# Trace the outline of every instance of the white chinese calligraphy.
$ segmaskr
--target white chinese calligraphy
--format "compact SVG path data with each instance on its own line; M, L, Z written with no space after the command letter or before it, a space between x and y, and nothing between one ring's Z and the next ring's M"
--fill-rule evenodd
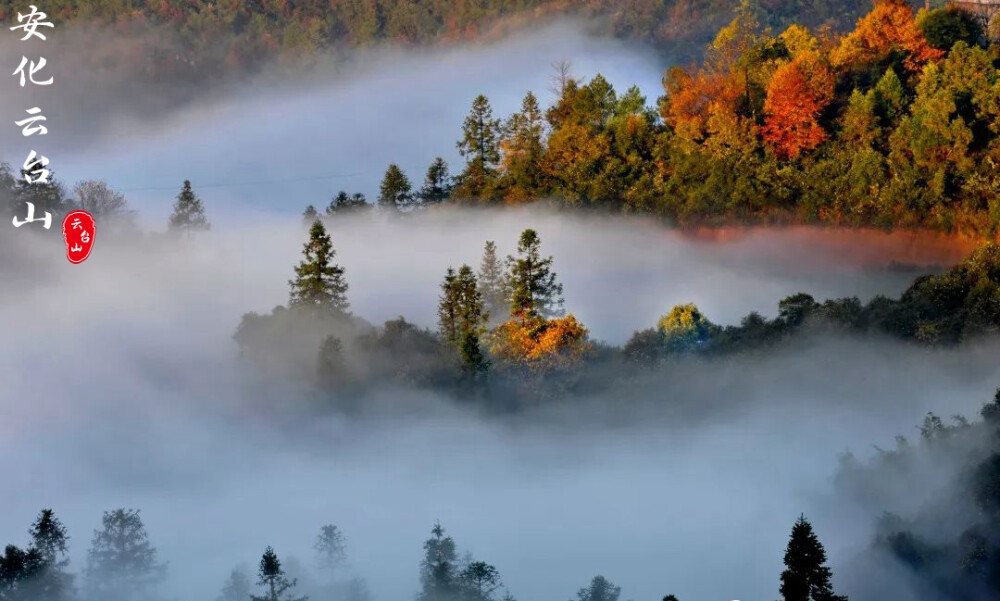
M45 116L39 114L41 110L39 107L34 107L25 111L30 115L28 118L15 122L16 126L22 127L22 135L26 137L31 136L36 134L41 135L46 135L48 131L44 125L36 124L47 120Z
M45 218L35 218L35 208L33 202L25 202L28 206L28 213L26 219L20 220L15 216L12 220L13 225L18 228L27 223L32 223L36 221L42 221L45 229L50 229L52 216L50 212L45 212Z
M37 31L38 27L44 26L49 27L54 27L54 24L45 20L47 18L47 14L38 10L36 6L30 5L31 12L27 14L18 13L17 18L20 24L9 28L13 31L20 29L25 30L25 34L21 41L27 40L34 36L44 40L46 39L42 33Z
M11 75L19 75L19 84L23 88L29 80L33 85L45 86L52 85L54 78L52 77L46 80L35 80L35 74L45 67L47 62L44 57L40 57L38 62L30 61L27 57L23 57L19 67ZM26 66L28 72L26 75L25 71Z

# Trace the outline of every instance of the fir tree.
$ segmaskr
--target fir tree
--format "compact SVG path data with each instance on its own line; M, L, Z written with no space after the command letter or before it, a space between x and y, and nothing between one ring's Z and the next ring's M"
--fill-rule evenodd
M502 586L499 572L494 566L482 561L470 561L458 576L465 594L463 596L465 601L493 601L495 594Z
M510 299L509 282L505 268L497 256L495 243L491 241L486 241L484 252L478 275L479 289L485 304L486 309L489 315L495 318L500 318L508 313L510 305Z
M785 569L781 575L780 593L783 601L847 601L847 597L834 595L830 581L832 571L827 567L825 550L814 533L811 524L801 515L793 527L784 558Z
M599 575L593 578L589 586L581 589L577 592L577 601L618 601L621 589L603 576Z
M361 193L355 193L351 195L344 191L340 191L331 201L325 209L326 215L332 215L349 212L354 212L363 209L368 208L368 204L365 195Z
M442 293L439 299L438 315L439 333L443 341L450 346L456 346L459 339L458 305L459 301L456 283L457 277L453 268L449 267L441 286Z
M251 601L308 601L308 596L294 597L290 592L297 584L297 579L288 580L279 560L272 547L268 546L260 560L257 585L265 588L263 595L250 595Z
M332 263L335 253L329 236L321 221L316 220L311 227L309 240L303 248L304 259L295 267L296 279L288 281L291 287L290 306L294 308L311 308L323 314L343 315L347 313L349 306L346 296L348 285L344 276L346 271L340 266Z
M451 185L448 167L447 163L440 157L436 157L428 168L425 178L424 184L419 193L420 201L426 204L442 202L448 197L451 191Z
M231 573L219 595L216 601L248 601L251 595L251 585L250 578L243 569L233 569Z
M409 205L411 201L411 184L408 178L402 170L395 164L390 164L386 171L380 186L378 204L383 207L401 209Z
M481 197L494 177L500 158L500 120L493 117L492 109L488 100L484 95L479 95L474 100L469 114L463 122L462 137L457 144L461 156L467 157L467 167L460 176L461 193L470 197Z
M421 563L421 591L417 596L418 601L449 601L455 598L458 591L457 573L457 553L455 544L452 538L444 536L444 530L438 521L432 530L432 537L424 543L425 556Z
M474 273L469 265L463 265L457 273L450 267L441 286L442 290L439 305L439 332L445 343L456 351L466 371L473 375L485 370L487 362L480 348L480 338L485 329L487 318L481 293Z
M184 232L189 234L194 231L206 231L210 229L210 225L206 217L202 202L194 193L189 180L185 180L182 189L174 203L173 212L169 220L169 230L176 232Z
M314 222L319 216L318 212L314 206L310 204L305 209L302 216L305 223L310 224Z
M543 139L543 116L536 97L530 92L523 98L521 111L511 116L505 124L503 145L503 160L508 192L508 199L523 200L543 192L541 164L544 152Z
M51 509L43 509L29 531L32 540L30 548L36 552L40 561L38 567L37 573L33 579L30 596L37 601L57 601L73 597L72 585L73 577L66 570L69 563L67 542L69 538L66 529Z
M165 565L158 563L156 550L151 544L138 510L117 509L103 513L102 529L96 530L88 554L85 575L89 598L105 601L130 601L136 598L148 598L154 585L164 579Z
M518 316L525 319L532 318L557 316L562 314L562 285L558 283L556 274L552 269L553 260L551 256L543 259L540 253L540 238L534 230L528 228L522 232L518 247L518 256L509 258L511 265L510 280L512 289L510 310L512 316Z
M346 560L346 542L342 532L336 525L327 524L322 527L314 545L317 555L317 564L322 571L326 572L332 577Z

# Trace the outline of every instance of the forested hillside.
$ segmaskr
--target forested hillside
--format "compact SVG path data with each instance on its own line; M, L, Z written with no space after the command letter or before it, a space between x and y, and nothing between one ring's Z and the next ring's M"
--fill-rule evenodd
M238 0L169 2L162 0L54 0L41 7L59 21L74 24L105 24L124 31L162 25L178 31L189 59L204 62L207 56L222 57L230 64L253 64L272 56L308 54L331 47L367 45L380 41L407 43L473 40L499 26L517 26L568 15L598 18L598 29L606 34L665 45L694 41L700 43L710 37L714 29L727 21L738 4L737 0L585 0L579 3L562 0ZM835 28L847 26L869 6L868 0L763 0L758 4L761 18L778 26L795 20L812 26L828 25ZM0 1L0 18L9 19L21 6L17 1Z
M652 213L679 224L751 222L824 223L962 231L992 238L1000 225L1000 184L995 171L1000 158L1000 44L1000 18L987 23L963 10L949 7L915 12L904 0L880 0L850 31L838 36L793 24L782 31L766 27L746 1L731 22L719 31L700 63L668 70L657 106L653 108L637 87L617 91L600 73L588 79L559 72L561 93L551 106L541 106L535 94L526 94L520 112L498 119L485 95L476 97L459 135L459 149L468 162L452 183L437 160L427 172L425 189L434 195L411 195L407 177L392 165L385 175L380 203L397 206L447 197L463 202L515 204L550 197L570 206L600 208L631 213Z

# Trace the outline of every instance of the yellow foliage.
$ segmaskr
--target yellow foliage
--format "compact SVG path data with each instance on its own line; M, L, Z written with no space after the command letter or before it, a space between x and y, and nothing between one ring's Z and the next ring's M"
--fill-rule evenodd
M540 370L563 369L577 365L590 352L592 345L588 338L589 331L571 314L563 318L546 319L542 318L526 319L516 318L497 326L492 333L490 349L494 356L507 364L518 365Z

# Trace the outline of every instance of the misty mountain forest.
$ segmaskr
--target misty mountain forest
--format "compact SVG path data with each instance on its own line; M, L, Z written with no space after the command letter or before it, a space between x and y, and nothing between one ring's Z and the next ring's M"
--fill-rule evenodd
M1000 1L816 0L0 0L0 47L14 75L0 94L14 124L23 110L49 127L0 128L0 341L0 601L997 601L1000 586ZM69 253L72 211L90 213L87 254L77 262ZM45 40L7 35L29 10L52 19Z

